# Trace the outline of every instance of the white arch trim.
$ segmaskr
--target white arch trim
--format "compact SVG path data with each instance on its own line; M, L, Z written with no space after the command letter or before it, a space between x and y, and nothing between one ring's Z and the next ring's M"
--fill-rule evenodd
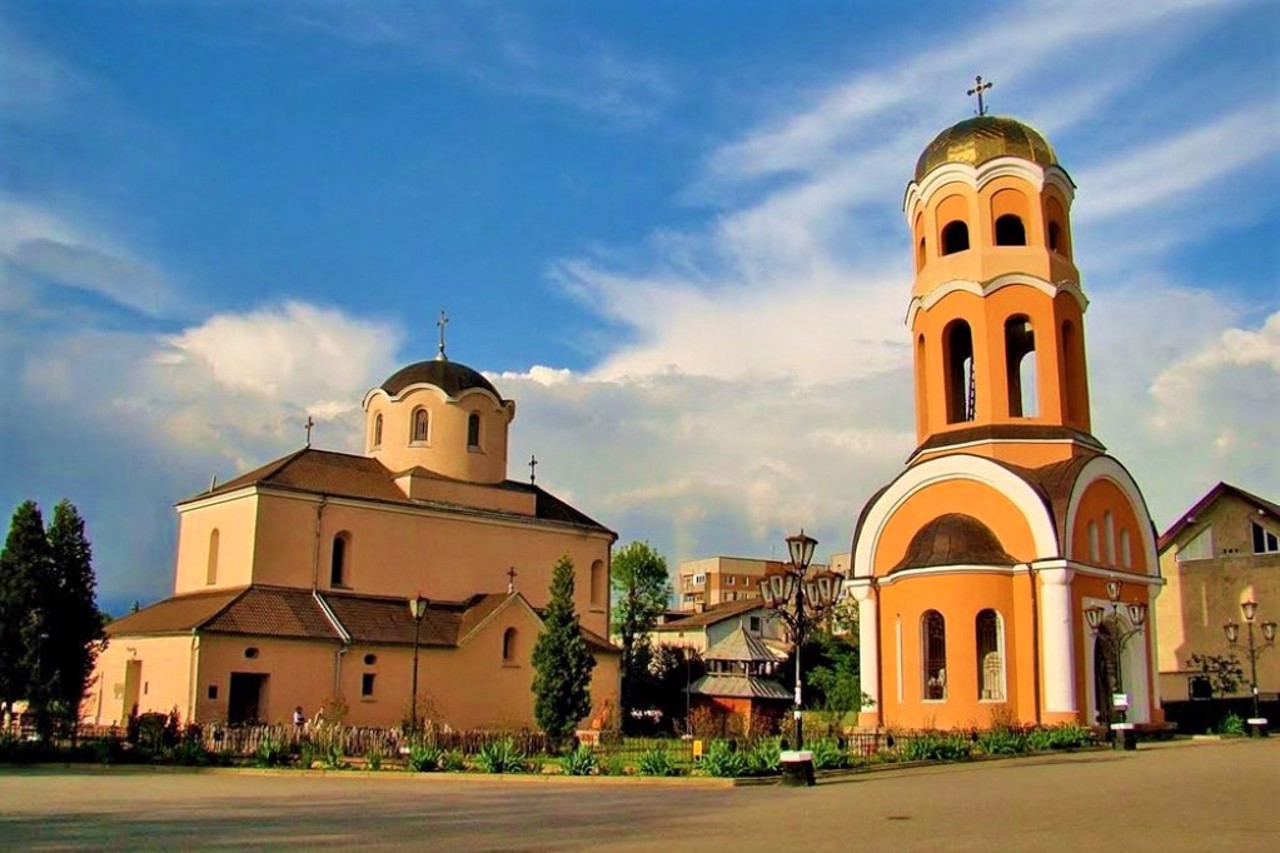
M375 397L380 395L391 402L399 402L412 392L423 389L432 391L444 401L451 402L457 402L467 397L477 394L490 400L498 407L513 407L513 401L504 401L491 392L484 388L476 387L465 389L456 397L448 395L444 390L431 383L420 382L409 385L393 396L389 394L380 386L373 388L367 392L362 402L363 408L367 411L370 404Z
M855 546L853 561L853 576L868 577L873 574L873 558L878 549L880 538L889 521L900 507L916 493L932 485L951 480L969 480L984 484L1007 497L1018 507L1031 529L1037 559L1060 557L1055 527L1051 516L1037 492L1027 483L1008 469L987 458L966 454L953 454L922 462L908 469L879 496L868 513Z
M1078 284L1069 280L1054 283L1034 275L1018 273L1000 275L984 283L963 279L955 279L939 284L922 297L918 296L912 298L909 304L906 319L907 328L913 327L917 311L930 309L951 293L962 292L981 297L987 296L1005 287L1017 285L1025 285L1033 288L1052 298L1062 291L1074 297L1083 313L1087 310L1089 302Z
M1075 480L1068 504L1063 547L1063 555L1068 559L1074 560L1079 558L1073 552L1071 545L1080 502L1089 485L1098 480L1109 480L1124 493L1136 515L1148 575L1159 575L1156 548L1156 542L1149 511L1142 493L1130 474L1119 462L1110 456L1100 455L1087 462Z
M913 224L914 215L918 207L941 187L949 183L963 183L979 191L992 181L1006 177L1014 177L1027 181L1039 192L1048 184L1053 184L1063 193L1069 208L1074 198L1074 184L1064 169L1056 165L1042 167L1035 163L1015 156L1004 156L986 162L977 167L968 164L956 163L943 164L927 174L921 182L911 181L905 190L903 204L903 211L909 227Z

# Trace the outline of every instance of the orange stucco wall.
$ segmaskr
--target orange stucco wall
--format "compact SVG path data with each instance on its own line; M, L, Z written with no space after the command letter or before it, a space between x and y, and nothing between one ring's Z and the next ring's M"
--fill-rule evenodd
M938 516L949 512L964 511L986 524L997 536L1008 553L1023 562L1035 558L1034 541L1030 527L1015 504L1008 498L988 485L971 480L952 479L933 484L917 491L901 504L884 526L873 557L873 571L878 576L886 574L905 555L912 537L924 526Z
M1110 480L1100 479L1089 484L1080 500L1073 529L1070 534L1070 549L1067 555L1071 559L1100 566L1141 573L1146 571L1147 565L1137 513L1124 492ZM1109 511L1112 515L1115 545L1110 556L1106 545L1105 514ZM1090 522L1096 524L1099 544L1097 559L1091 558L1088 532ZM1121 550L1122 531L1127 531L1130 542L1130 567L1123 566Z
M1034 721L1036 703L1033 668L1034 622L1030 606L1028 574L958 573L909 578L881 585L879 628L881 682L879 724L912 728L933 727L989 727L993 712L1010 712L1026 722ZM1003 625L1005 657L1005 701L981 700L975 618L986 608L997 610ZM930 609L939 611L945 619L947 687L946 700L924 701L921 618ZM901 661L897 637L901 625Z

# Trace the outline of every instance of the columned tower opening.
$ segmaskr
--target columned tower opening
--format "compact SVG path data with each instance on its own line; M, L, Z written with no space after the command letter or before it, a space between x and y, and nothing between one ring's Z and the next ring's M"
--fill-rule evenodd
M1038 400L1036 386L1036 361L1034 333L1030 320L1024 315L1016 315L1006 320L1004 328L1006 371L1009 405L1009 416L1014 417L1036 417L1038 413Z
M974 420L976 411L976 386L974 374L974 354L972 333L969 324L963 320L956 320L947 325L943 333L946 411L947 423L957 423Z

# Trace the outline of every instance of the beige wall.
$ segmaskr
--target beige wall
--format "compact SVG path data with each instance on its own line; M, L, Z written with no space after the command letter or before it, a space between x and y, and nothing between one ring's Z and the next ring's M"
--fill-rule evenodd
M393 399L380 389L374 389L367 398L366 432L366 451L394 473L421 466L449 477L474 482L498 483L507 477L507 444L508 428L515 415L515 404L509 401L504 406L485 391L474 389L463 392L459 399L450 399L439 389L432 386L409 389L398 399ZM411 442L411 421L415 410L421 406L429 412L428 442ZM468 449L468 419L472 412L480 415L480 449ZM374 424L379 413L383 416L382 442L378 447L373 446Z
M249 584L255 541L255 517L259 500L250 488L179 508L179 528L174 587L175 594L194 592L210 589L243 586ZM216 579L214 584L208 584L211 535L215 528L218 532Z
M1160 556L1160 568L1167 585L1155 601L1161 699L1178 700L1188 697L1186 671L1191 654L1225 655L1234 652L1240 660L1248 680L1247 633L1239 607L1240 600L1252 596L1258 604L1257 624L1267 620L1280 621L1280 554L1253 555L1250 522L1256 522L1280 536L1280 524L1268 516L1259 515L1252 505L1232 495L1224 495L1197 516L1196 520ZM1280 652L1273 648L1258 655L1258 678L1260 692L1280 692ZM1176 552L1208 527L1212 527L1213 557L1209 559L1178 561ZM1241 639L1235 650L1228 644L1222 627L1227 621L1241 622ZM1257 644L1262 644L1261 630L1255 630ZM1247 685L1240 695L1247 695Z
M138 676L136 702L139 714L154 712L167 713L177 707L183 721L190 719L190 685L193 674L192 666L194 637L188 634L166 636L113 638L98 657L90 690L81 708L81 718L96 725L121 725L129 717L128 672L132 661Z
M288 722L295 707L301 705L309 716L315 712L317 703L333 695L334 657L340 646L335 642L205 634L200 638L196 698L197 718L200 722L227 721L232 673L267 674L259 710L259 720L272 723ZM257 658L248 658L244 652L249 648L257 649ZM209 693L210 686L217 686L217 697L210 699Z

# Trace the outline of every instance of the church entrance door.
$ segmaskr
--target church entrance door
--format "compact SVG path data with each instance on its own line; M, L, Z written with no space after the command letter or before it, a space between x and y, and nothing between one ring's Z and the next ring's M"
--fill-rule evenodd
M232 672L230 679L230 687L228 705L228 724L260 722L267 675L256 673L240 673Z
M1096 710L1096 722L1102 725L1109 726L1113 720L1112 695L1119 691L1116 656L1109 626L1104 624L1100 627L1097 635L1094 639L1094 690Z

